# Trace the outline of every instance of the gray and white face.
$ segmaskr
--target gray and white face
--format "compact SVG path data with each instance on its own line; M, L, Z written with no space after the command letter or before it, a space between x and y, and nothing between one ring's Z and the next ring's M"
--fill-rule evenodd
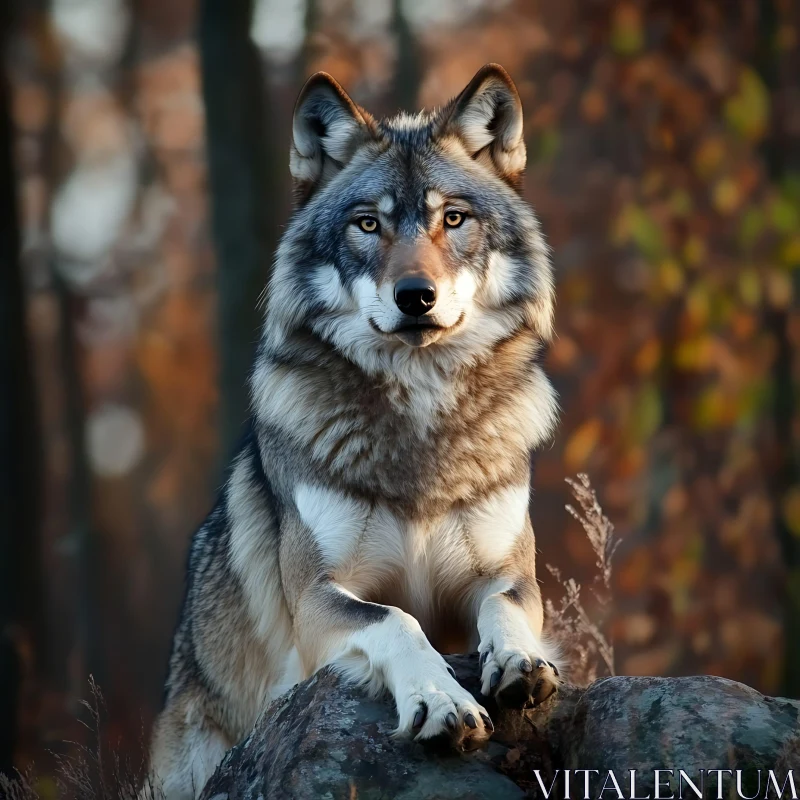
M520 197L518 187L525 161L521 104L512 82L501 68L491 65L482 69L460 96L439 112L376 121L355 105L329 76L317 75L304 88L295 111L291 165L300 204L279 249L267 313L279 324L304 324L369 371L380 371L399 359L418 358L454 365L473 359L523 325L535 328L543 340L551 337L553 297L552 278L547 249L532 210Z

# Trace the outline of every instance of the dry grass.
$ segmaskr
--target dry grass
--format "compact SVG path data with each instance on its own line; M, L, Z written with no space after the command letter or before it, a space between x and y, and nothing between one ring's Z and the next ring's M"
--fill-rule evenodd
M586 474L579 474L576 479L567 479L578 508L568 504L566 509L582 526L596 555L598 573L591 588L599 610L595 620L585 608L581 587L574 579L564 579L557 568L547 563L547 568L563 588L563 595L557 604L550 599L546 600L546 612L549 631L559 643L568 662L568 678L578 685L586 685L602 675L615 675L614 648L603 630L611 600L612 560L620 541L614 534L614 526L604 514Z
M103 741L102 730L107 711L102 693L94 680L90 678L90 701L81 701L89 717L88 722L83 722L90 734L91 746L71 742L73 749L69 755L56 755L57 768L56 773L57 794L60 800L163 800L163 793L147 777L147 767L145 755L135 759L120 755L119 751ZM41 800L34 777L30 772L12 779L0 775L0 800ZM146 753L143 734L140 753Z
M0 797L3 800L40 800L39 795L34 788L32 775L28 773L24 774L18 773L17 778L11 779L0 773Z

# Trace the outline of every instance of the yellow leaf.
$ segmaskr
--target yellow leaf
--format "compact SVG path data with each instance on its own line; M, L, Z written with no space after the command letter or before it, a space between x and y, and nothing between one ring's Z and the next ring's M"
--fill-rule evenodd
M771 223L776 230L785 233L789 233L796 230L800 227L800 211L788 196L778 196L773 201L769 209Z
M644 374L652 373L657 367L661 357L662 350L660 341L654 336L646 341L639 350L636 355L634 361L637 372Z
M684 286L684 274L678 261L673 258L667 258L662 261L659 266L659 275L661 284L665 291L670 294L675 295L681 292Z
M752 307L756 306L760 303L762 295L761 282L758 272L754 269L745 269L740 274L738 280L738 287L740 296L745 304Z
M687 313L693 323L698 326L704 325L708 320L710 313L710 301L708 289L706 285L702 283L697 283L689 290L686 300L686 307Z
M707 430L727 426L733 423L737 416L737 409L734 403L717 386L709 386L701 395L696 402L693 411L693 423L699 430Z
M615 223L613 234L613 240L618 244L633 242L644 256L650 261L654 261L661 257L666 249L661 228L658 223L647 210L634 204L628 204L622 210Z
M707 248L705 242L698 236L692 235L688 237L684 247L683 256L686 263L690 266L698 266L706 259L707 253Z
M769 93L757 73L752 68L743 68L740 73L737 93L728 100L724 110L726 121L740 136L751 141L757 141L764 135L768 122L770 110L770 104Z
M571 469L575 470L583 466L587 461L598 442L602 431L601 422L596 418L592 418L581 425L573 432L565 448L564 457L565 464Z
M760 208L750 208L743 214L739 234L739 240L742 246L747 249L751 248L758 240L764 229L764 215Z
M662 420L662 406L661 397L656 384L648 383L643 386L636 396L630 420L630 431L635 440L640 441L646 440L656 432Z
M726 153L725 143L722 138L715 136L704 140L698 148L694 155L694 162L695 170L699 176L705 179L709 178L720 168L724 161Z
M670 197L669 202L670 209L673 215L681 218L689 216L692 212L693 206L692 198L688 191L684 189L676 189Z
M735 181L730 178L724 178L716 184L713 194L713 205L720 213L729 214L736 210L741 201L741 194Z
M780 254L781 262L788 267L792 268L800 266L800 234L795 234L782 245Z
M614 221L611 233L611 239L614 244L618 245L626 243L630 240L632 224L632 218L636 208L633 204L626 204L621 209L618 215Z
M788 527L792 534L800 538L800 486L796 486L791 488L783 499L782 506L783 517Z
M641 51L644 45L644 37L641 10L631 3L620 3L615 10L610 37L610 42L612 50L619 55L626 56L631 56Z
M714 348L714 340L709 334L682 341L676 348L674 358L675 365L680 369L688 371L699 371L708 367L712 360Z

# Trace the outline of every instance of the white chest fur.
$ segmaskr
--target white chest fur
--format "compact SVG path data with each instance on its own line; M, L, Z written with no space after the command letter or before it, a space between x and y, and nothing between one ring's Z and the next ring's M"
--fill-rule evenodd
M324 562L338 582L365 600L387 585L400 586L414 608L421 611L443 592L458 590L477 574L495 570L507 559L524 529L529 497L528 486L507 487L467 507L460 507L436 518L423 521L407 521L380 504L372 504L320 486L301 484L296 487L294 498L300 517L312 533Z

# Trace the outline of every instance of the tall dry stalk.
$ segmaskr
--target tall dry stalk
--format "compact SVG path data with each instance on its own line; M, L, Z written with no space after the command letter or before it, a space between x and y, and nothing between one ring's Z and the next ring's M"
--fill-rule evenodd
M582 526L595 554L598 573L593 582L592 592L598 602L600 611L598 620L594 620L585 607L581 595L582 587L573 579L564 579L559 569L549 564L545 566L562 587L564 592L558 604L548 599L545 605L549 631L561 646L569 663L568 672L571 682L585 685L596 679L603 672L608 675L615 675L614 648L604 630L611 599L612 560L620 541L614 534L614 526L604 514L588 477L581 473L574 479L566 479L578 507L568 504L564 507Z

